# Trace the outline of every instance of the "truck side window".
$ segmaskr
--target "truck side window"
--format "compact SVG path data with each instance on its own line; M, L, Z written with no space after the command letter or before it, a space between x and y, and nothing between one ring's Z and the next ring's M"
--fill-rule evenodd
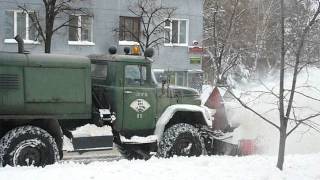
M127 65L125 68L125 81L127 85L143 85L145 84L147 79L146 76L146 66L136 65Z
M107 76L107 65L105 64L91 64L91 74L92 78L97 79L101 79L105 80Z

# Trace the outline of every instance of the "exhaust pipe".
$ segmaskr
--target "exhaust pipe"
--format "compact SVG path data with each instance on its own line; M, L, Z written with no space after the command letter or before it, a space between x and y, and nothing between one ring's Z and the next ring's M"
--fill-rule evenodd
M13 38L17 41L18 45L18 53L22 53L20 54L24 53L24 42L22 38L21 39L20 35L17 35Z

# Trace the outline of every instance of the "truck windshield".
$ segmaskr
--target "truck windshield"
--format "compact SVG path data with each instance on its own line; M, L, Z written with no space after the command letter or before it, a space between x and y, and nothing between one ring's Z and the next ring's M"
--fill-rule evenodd
M146 66L138 65L127 65L125 68L125 81L127 85L143 85L145 84L147 80L146 75Z

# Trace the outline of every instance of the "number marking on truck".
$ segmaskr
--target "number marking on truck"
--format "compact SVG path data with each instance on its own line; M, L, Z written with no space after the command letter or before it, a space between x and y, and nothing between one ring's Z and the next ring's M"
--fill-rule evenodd
M143 117L143 115L139 113L137 115L137 119L142 119Z

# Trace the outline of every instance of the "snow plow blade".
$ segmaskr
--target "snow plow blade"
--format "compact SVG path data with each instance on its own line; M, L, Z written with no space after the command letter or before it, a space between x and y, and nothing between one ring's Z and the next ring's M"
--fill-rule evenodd
M72 143L75 152L76 151L84 151L97 150L101 150L112 149L113 145L113 136L96 136L92 137L77 137L73 138Z
M234 156L239 154L238 148L238 144L233 143L232 139L233 137L232 133L224 133L221 131L217 130L213 130L206 128L204 128L200 130L201 137L203 140L205 146L206 154L209 155L229 155Z
M216 140L214 143L215 151L213 152L217 155L226 155L233 156L240 155L238 145L236 144L234 144L227 142L219 140Z
M256 151L255 140L247 139L240 140L239 142L235 142L233 139L233 132L224 133L221 131L217 130L213 130L206 128L200 129L200 133L204 143L207 155L221 155L240 156L251 155L255 153Z

